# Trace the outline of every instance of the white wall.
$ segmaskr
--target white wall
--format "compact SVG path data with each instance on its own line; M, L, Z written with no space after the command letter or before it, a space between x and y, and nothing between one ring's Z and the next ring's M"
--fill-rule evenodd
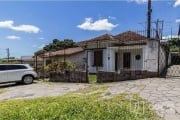
M109 64L108 61L108 51L107 53L108 50L107 49L103 49L103 65L104 66L100 67L93 66L94 62L93 64L94 60L94 50L88 51L88 71L91 73L95 73L98 71L96 70L101 71L107 71L108 70L108 66L111 66L107 64Z
M136 48L132 49L127 49L121 50L123 49L118 50L118 69L123 69L123 53L130 52L131 54L131 62L130 65L131 63L130 69L133 70L142 70L143 68L142 61L143 63L143 56L142 49L140 48ZM136 60L135 56L137 55L139 55L142 57L138 60Z
M154 72L158 72L158 41L153 40L149 40L151 41L148 41L146 46L147 47L143 48L143 56L144 60L143 65L143 69L149 71Z
M107 61L106 71L111 71L111 72L115 71L115 49L112 48L114 47L109 47L108 49L107 47L106 53L107 51L106 56L106 63ZM108 58L109 56L109 60Z
M142 45L140 46L134 46L132 47L128 46L124 47L108 47L107 49L103 49L103 67L99 67L97 68L94 66L93 65L94 57L93 59L94 55L94 54L93 50L88 52L88 68L90 69L88 69L90 73L96 73L97 69L99 71L109 71L114 72L115 70L115 54L117 51L118 55L118 70L123 69L123 53L126 52L130 52L131 54L131 68L129 69L136 70L142 70L143 68L143 53L142 49L143 47ZM141 59L140 60L136 60L135 57L136 55L140 55L141 57Z

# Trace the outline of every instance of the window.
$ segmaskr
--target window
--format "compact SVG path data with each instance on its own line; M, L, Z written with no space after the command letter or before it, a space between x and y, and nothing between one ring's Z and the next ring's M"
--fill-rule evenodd
M103 66L103 51L101 50L97 50L99 51L94 51L94 66L101 67Z
M28 68L22 65L9 65L8 64L7 69L10 70L22 69L26 69Z

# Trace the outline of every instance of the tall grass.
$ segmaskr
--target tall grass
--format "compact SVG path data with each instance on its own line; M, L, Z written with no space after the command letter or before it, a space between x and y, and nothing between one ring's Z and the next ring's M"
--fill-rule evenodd
M0 120L159 120L159 118L155 113L155 112L151 110L148 103L140 98L136 95L131 95L131 97L128 96L130 95L122 94L120 95L110 99L102 99L100 95L101 94L77 94L71 93L66 95L58 97L51 97L41 98L29 100L18 100L6 101L0 102ZM138 103L138 107L137 109L137 105ZM129 99L131 98L132 100Z

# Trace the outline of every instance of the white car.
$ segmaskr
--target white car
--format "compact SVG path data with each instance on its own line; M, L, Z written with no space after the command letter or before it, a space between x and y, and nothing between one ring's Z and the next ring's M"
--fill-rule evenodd
M25 84L29 84L33 83L33 79L34 80L37 78L37 74L30 65L26 64L0 64L0 83L16 82L21 82Z

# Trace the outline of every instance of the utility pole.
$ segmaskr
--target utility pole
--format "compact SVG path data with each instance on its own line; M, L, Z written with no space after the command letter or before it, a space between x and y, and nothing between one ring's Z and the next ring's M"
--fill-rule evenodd
M147 19L147 38L150 39L151 35L151 15L152 11L151 6L151 0L148 0L148 6Z
M5 49L7 50L7 61L9 64L10 53L9 48Z

